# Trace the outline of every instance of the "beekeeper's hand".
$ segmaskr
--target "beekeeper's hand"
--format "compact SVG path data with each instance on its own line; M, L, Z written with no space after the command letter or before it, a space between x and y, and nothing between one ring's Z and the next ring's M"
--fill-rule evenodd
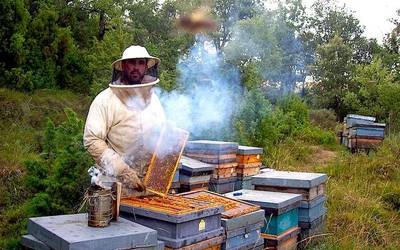
M131 189L135 189L138 191L144 191L145 189L144 185L138 176L136 172L132 169L122 160L121 156L111 149L109 148L103 152L101 159L101 165L107 175L114 176L121 181L123 186Z
M126 187L130 189L134 189L140 192L142 192L146 191L146 187L145 186L138 176L136 172L132 169L128 167L128 168L123 170L121 174L117 177Z

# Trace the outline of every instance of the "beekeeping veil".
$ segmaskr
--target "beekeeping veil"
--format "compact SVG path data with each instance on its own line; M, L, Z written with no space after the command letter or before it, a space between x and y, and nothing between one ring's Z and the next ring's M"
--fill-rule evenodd
M132 97L136 96L140 98L141 106L146 106L148 102L151 95L151 88L159 82L158 75L158 66L160 62L159 58L151 56L145 48L141 46L129 46L123 53L122 57L112 63L113 72L112 76L112 80L109 85L111 88L123 102L129 106L130 104L127 102L132 102ZM147 61L147 70L143 79L140 84L127 84L122 82L121 79L123 71L122 66L122 61L130 59L138 59L140 58L145 58Z

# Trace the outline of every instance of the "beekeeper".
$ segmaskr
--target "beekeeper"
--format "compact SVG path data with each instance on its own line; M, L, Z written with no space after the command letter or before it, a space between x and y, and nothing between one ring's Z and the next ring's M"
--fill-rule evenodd
M91 104L84 129L84 146L95 160L100 171L105 175L115 177L123 184L123 195L131 195L146 191L142 181L146 173L160 129L165 120L165 114L158 98L154 92L153 88L159 81L157 74L157 67L160 62L158 58L151 56L143 46L130 46L123 53L121 58L112 63L113 73L112 80L108 88L99 93Z

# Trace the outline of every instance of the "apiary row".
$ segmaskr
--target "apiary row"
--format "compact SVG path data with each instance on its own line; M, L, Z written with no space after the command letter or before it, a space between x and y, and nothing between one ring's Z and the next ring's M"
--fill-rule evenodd
M211 141L205 140L199 140L197 141L189 141L186 146L184 152L184 156L181 158L180 165L173 180L170 191L172 194L196 190L209 190L221 194L234 191L238 189L251 187L251 176L258 174L262 165L261 158L263 152L262 148L241 146L236 143L232 142Z

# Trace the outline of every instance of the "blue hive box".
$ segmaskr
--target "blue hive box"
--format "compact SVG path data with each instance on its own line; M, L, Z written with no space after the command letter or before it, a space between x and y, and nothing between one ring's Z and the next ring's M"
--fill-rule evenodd
M245 201L259 206L265 210L265 223L261 231L263 233L269 234L278 235L298 225L298 209L302 196L298 194L283 193L253 190L246 190L242 189L231 193L225 194L225 196Z
M385 129L386 125L384 124L372 123L374 124L368 125L355 125L349 129L349 136L352 137L357 137L376 138L384 138L385 134Z
M311 201L301 201L299 211L299 222L311 222L317 219L326 214L326 210L325 206L326 196L321 196L317 198L316 198Z
M344 122L345 122L347 127L351 127L354 125L358 124L358 125L362 124L369 125L367 124L372 124L375 122L376 118L371 116L367 116L352 114L350 114L345 117Z

